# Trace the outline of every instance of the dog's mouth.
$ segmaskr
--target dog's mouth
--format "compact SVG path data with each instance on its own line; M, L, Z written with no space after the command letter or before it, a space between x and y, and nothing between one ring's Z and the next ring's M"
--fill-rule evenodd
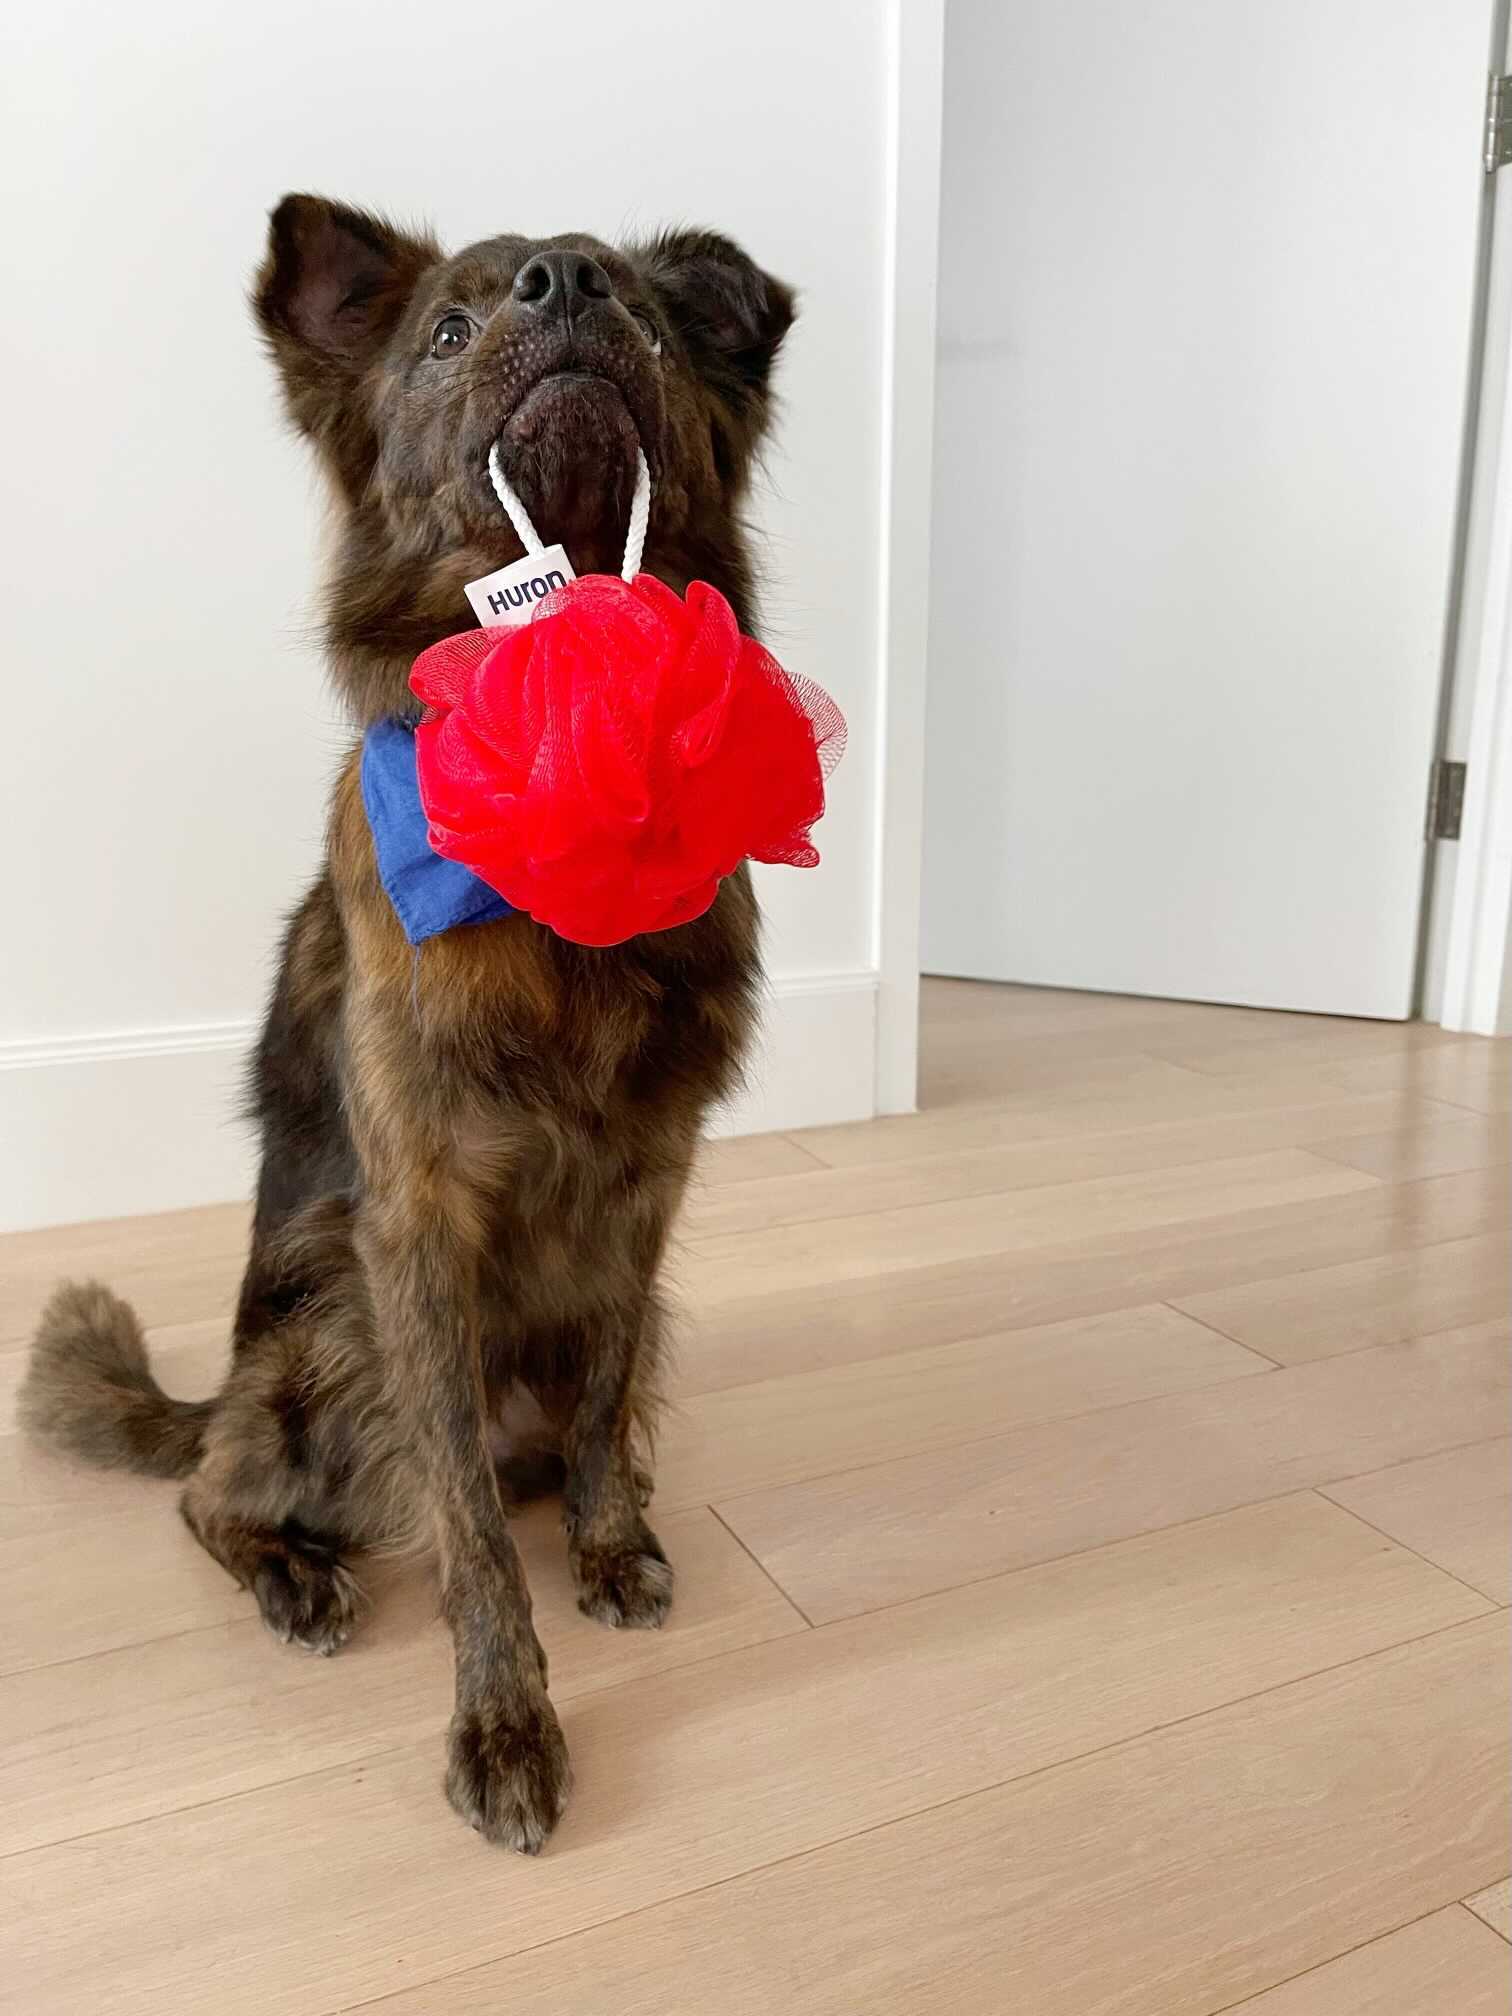
M604 427L617 431L625 422L635 428L624 393L614 381L601 372L572 368L548 373L522 396L505 419L500 436L501 446L507 441L524 444L540 440L546 433L560 431L567 436L586 428L595 432Z
M624 539L640 449L655 468L655 441L645 439L636 411L635 387L576 361L538 377L503 417L496 439L500 464L529 511L540 535L549 542L565 541L578 569L617 562L617 543Z

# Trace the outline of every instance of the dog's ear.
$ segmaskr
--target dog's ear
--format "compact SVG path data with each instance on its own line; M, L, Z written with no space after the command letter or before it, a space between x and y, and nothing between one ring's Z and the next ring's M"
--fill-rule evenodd
M375 448L370 426L353 397L363 374L388 341L422 273L443 255L434 241L399 230L379 217L315 196L291 193L271 214L267 252L253 288L253 309L281 374L290 417L323 449L348 494L357 494L370 469Z
M675 328L697 371L757 436L766 418L766 397L772 367L797 310L793 290L763 270L729 239L708 230L680 230L664 233L640 254L643 267L664 301Z

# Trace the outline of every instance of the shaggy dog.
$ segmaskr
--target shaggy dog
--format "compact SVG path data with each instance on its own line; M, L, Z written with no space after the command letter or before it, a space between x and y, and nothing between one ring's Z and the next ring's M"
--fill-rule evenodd
M743 868L697 922L601 950L566 942L522 915L442 933L413 954L378 878L354 749L334 784L323 869L292 915L251 1081L262 1154L255 1220L224 1387L214 1401L174 1402L155 1384L132 1310L97 1283L59 1288L38 1331L21 1406L32 1432L89 1460L186 1480L181 1509L196 1538L253 1596L276 1635L324 1653L346 1640L360 1605L349 1552L434 1539L457 1674L446 1783L454 1807L490 1839L533 1854L553 1829L569 1786L568 1760L505 1506L558 1487L581 1609L613 1626L659 1626L671 1600L673 1573L642 1512L664 1334L657 1275L706 1109L736 1081L759 982L756 906ZM656 486L644 568L677 590L708 580L753 628L751 568L738 514L769 414L769 374L793 314L791 293L720 235L679 231L616 249L585 236L491 238L448 259L435 242L333 202L296 194L277 206L253 301L295 425L312 441L338 500L341 528L324 610L331 673L359 728L415 712L408 669L422 648L468 625L463 584L521 555L486 473L490 447L546 535L565 544L578 571L617 572L641 444ZM496 1428L507 1406L530 1415L528 1439L502 1455Z

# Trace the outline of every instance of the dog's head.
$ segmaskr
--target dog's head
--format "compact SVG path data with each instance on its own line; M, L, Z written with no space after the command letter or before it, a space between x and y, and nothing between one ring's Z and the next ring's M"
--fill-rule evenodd
M500 235L448 258L434 241L325 199L293 194L276 208L253 300L296 423L316 444L345 512L326 613L333 668L361 718L403 707L409 663L421 648L470 621L462 585L521 554L487 474L491 446L544 538L564 544L578 573L619 570L640 445L656 486L645 566L680 589L693 577L711 580L749 623L749 574L737 513L768 421L770 371L794 313L791 293L719 234L682 230L616 249L576 233L543 240Z

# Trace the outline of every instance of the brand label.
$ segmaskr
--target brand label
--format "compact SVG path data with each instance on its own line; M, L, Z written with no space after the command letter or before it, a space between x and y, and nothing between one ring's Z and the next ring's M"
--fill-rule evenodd
M577 577L562 546L553 545L465 585L465 592L478 622L487 628L529 622L536 602Z

